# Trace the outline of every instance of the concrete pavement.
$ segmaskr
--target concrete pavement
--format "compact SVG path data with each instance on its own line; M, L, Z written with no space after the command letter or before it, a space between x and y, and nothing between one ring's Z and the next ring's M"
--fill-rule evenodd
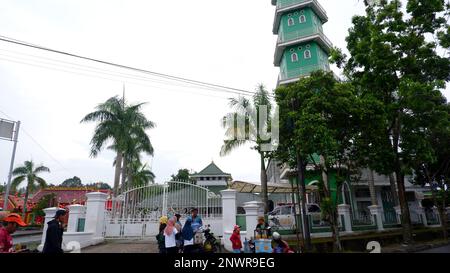
M157 253L159 252L156 240L115 240L113 241L108 241L102 244L95 246L88 247L81 250L81 253Z

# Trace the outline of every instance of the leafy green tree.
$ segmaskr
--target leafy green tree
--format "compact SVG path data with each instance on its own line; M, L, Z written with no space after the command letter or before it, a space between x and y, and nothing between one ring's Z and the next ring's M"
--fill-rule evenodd
M39 216L45 216L45 212L43 210L50 207L54 207L57 204L56 199L56 195L53 193L45 195L37 202L38 203L34 206L33 211L34 213Z
M151 146L149 138L145 130L154 128L155 124L147 119L141 110L143 103L128 105L124 99L121 99L116 96L109 99L105 102L97 106L95 111L85 116L81 122L98 122L91 141L91 156L95 158L107 142L112 141L113 146L117 154L116 159L114 185L114 196L118 195L119 186L121 171L124 182L127 165L128 153L130 150L130 143L139 143L143 145ZM122 162L125 160L124 166L122 171Z
M188 169L179 169L177 173L178 174L175 174L171 175L172 180L175 181L188 181L192 183L196 181L195 180L190 178L191 173L190 172Z
M403 228L403 242L408 245L412 240L412 229L404 182L405 176L411 174L416 162L434 162L433 147L428 136L434 127L438 126L445 112L440 109L446 101L441 92L450 77L450 58L439 53L439 47L448 47L448 5L442 0L407 0L406 12L402 11L401 2L393 0L382 0L368 3L365 16L354 16L352 27L347 38L347 48L350 54L348 61L340 54L335 52L334 58L340 66L344 67L344 73L353 84L361 97L373 101L381 114L374 119L369 119L364 124L371 123L377 126L369 126L369 130L363 127L357 145L369 155L368 164L379 173L387 175L394 173L401 210L401 220Z
M94 187L100 189L106 190L110 190L112 189L110 185L106 183L102 182L96 182L98 183L94 183L86 184L86 187Z
M26 183L25 190L25 194L23 210L23 217L26 216L29 193L35 191L39 188L46 188L46 181L38 175L45 172L50 172L49 168L42 165L36 166L32 160L28 161L25 161L23 165L14 169L12 175L13 173L14 178L11 185L12 188L16 189L24 182Z
M145 186L150 184L148 183L154 183L155 176L154 174L149 168L147 164L141 165L140 162L134 162L134 165L131 165L130 168L131 178L130 176L131 185L132 187L136 187L138 186L140 187Z
M302 189L302 206L305 207L305 168L309 161L322 173L320 190L322 211L330 223L336 252L342 250L339 234L339 217L337 209L338 201L337 194L342 183L350 177L351 171L349 167L352 162L353 141L357 131L357 123L361 104L357 99L355 90L351 84L336 81L332 73L326 73L322 71L312 73L309 77L303 78L289 86L281 86L276 90L277 102L280 108L280 146L291 145L291 157L288 161L297 163L299 185ZM329 178L332 171L336 172L337 188L333 187ZM316 162L312 155L315 154L320 155L320 162Z
M75 176L72 178L67 179L59 185L61 186L59 187L83 187L83 186L82 182L80 178L76 176Z
M260 132L269 132L271 129L272 107L268 92L263 85L259 85L252 100L250 100L244 97L232 98L228 101L232 111L223 118L223 128L225 128L225 136L227 138L221 148L221 156L227 155L232 151L245 144L251 144L253 149L259 153L260 157L260 172L262 195L262 200L265 206L265 213L268 212L267 174L266 173L266 159L272 152L264 150L263 145L271 144L271 140L266 140L266 137L261 135ZM267 114L264 121L259 119L265 109ZM246 122L240 125L240 121Z
M447 104L448 116L441 121L441 125L432 132L429 137L433 147L436 160L432 162L417 162L415 173L414 182L420 185L425 186L431 189L434 203L438 209L441 221L441 225L443 230L443 236L445 240L448 240L447 213L446 209L449 205L450 193L450 104Z

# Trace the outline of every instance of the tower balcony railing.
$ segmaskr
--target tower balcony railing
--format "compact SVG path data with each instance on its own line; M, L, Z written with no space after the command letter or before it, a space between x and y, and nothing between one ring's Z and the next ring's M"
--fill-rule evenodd
M280 33L278 37L277 44L279 44L291 41L310 36L317 34L321 34L320 35L331 48L332 44L331 41L327 38L322 29L318 27L312 27L314 28L310 28L296 31L292 32L288 32L284 33L284 32Z
M324 9L317 0L278 0L276 5L277 9L281 9L293 6L307 2L314 2L321 11L325 14L325 10Z
M312 72L320 70L326 71L330 71L330 69L329 64L323 63L322 64L312 65L300 67L295 69L291 69L288 71L281 71L279 76L278 81L279 82L291 79L295 79L303 76L307 76L311 74Z

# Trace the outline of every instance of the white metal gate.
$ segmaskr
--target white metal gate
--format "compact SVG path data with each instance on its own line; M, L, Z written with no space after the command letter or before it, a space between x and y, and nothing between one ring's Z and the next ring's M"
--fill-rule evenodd
M206 220L218 218L222 218L222 204L220 195L213 192L206 188L191 183L179 181L170 181L163 184L155 184L129 189L112 201L112 205L108 205L106 211L104 234L104 238L138 238L153 237L158 234L159 228L159 218L164 215L171 217L177 213L184 219L189 215L192 208L197 208L201 217Z

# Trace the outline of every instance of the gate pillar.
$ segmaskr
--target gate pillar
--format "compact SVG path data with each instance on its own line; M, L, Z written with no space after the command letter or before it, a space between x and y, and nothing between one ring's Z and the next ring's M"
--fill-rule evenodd
M104 240L103 234L103 230L105 222L105 205L107 198L107 194L99 192L92 192L86 194L87 199L86 206L86 213L85 232L93 232L93 239L96 243L101 242Z
M226 250L231 252L232 248L231 244L230 237L233 231L233 228L236 223L236 199L237 191L229 189L227 190L222 190L221 193L222 198L223 220L223 244Z

